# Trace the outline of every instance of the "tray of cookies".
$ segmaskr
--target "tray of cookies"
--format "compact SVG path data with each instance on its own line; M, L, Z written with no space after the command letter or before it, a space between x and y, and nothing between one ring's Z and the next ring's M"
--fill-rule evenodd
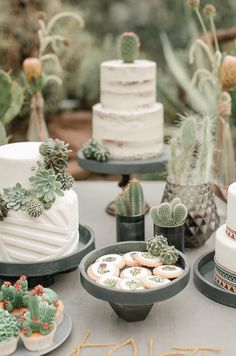
M149 313L154 303L168 299L179 293L188 283L190 276L190 268L188 263L184 254L172 247L167 245L165 238L159 236L151 239L147 242L138 242L134 241L117 243L92 251L83 258L80 264L80 273L82 286L90 294L109 303L118 316L127 321L135 321L144 320Z

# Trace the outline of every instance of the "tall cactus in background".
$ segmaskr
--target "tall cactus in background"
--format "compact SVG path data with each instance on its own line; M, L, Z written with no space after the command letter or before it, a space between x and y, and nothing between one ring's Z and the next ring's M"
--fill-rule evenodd
M138 37L135 33L131 32L125 32L120 36L118 44L119 55L123 60L126 63L133 63L137 57L138 57L139 53L140 42Z
M135 216L140 215L144 213L144 199L143 190L141 185L138 179L134 178L130 180L130 181L124 190L117 198L115 203L116 207L116 213L117 215L126 216Z
M12 80L9 74L2 70L0 70L0 89L1 93L0 98L0 145L7 144L8 141L5 126L13 120L17 115L20 111L24 100L23 91L20 85L16 82Z

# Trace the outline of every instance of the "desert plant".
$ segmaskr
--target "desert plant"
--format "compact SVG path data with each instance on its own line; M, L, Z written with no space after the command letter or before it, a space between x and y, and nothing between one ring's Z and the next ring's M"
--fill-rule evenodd
M5 126L13 120L17 115L20 111L24 100L23 90L19 84L11 79L10 75L4 71L0 69L0 88L1 92L0 105L0 145L6 144L8 141Z
M170 144L170 157L168 171L168 180L173 183L183 185L192 185L208 183L212 177L213 167L213 161L212 157L214 149L213 139L214 131L214 118L207 116L201 117L193 114L191 115L186 115L181 117L182 119L179 130L177 132L176 136L171 139Z
M0 310L0 343L3 342L5 343L18 336L20 331L19 323L17 318L9 314L9 312L5 310L1 309Z
M17 309L28 306L28 287L27 280L20 279L19 278L14 285L7 281L2 284L0 295L0 299L3 303L3 308L7 310L8 312L12 312L14 308L18 308Z
M101 162L106 162L110 158L110 154L107 148L103 145L94 139L89 139L88 142L86 142L82 149L83 155L84 153L85 158L95 160Z
M179 257L178 251L176 250L174 246L167 246L161 251L160 256L160 258L163 264L166 265L174 265L177 261Z
M122 59L125 63L133 63L138 56L139 52L140 42L138 37L135 33L131 32L125 32L120 36L118 44L119 54Z
M174 198L170 203L168 202L164 202L160 204L157 206L153 206L150 211L151 217L153 221L154 224L159 226L166 227L173 227L181 225L184 223L187 216L188 211L186 205L182 204L181 199L179 198Z
M148 240L146 244L146 248L149 254L157 257L160 255L162 250L168 246L168 243L166 238L162 235L155 235L155 236L149 239Z
M130 181L121 194L117 197L115 202L116 208L116 213L117 215L126 216L135 216L140 215L144 213L144 201L143 190L141 185L138 179L134 178L130 180Z

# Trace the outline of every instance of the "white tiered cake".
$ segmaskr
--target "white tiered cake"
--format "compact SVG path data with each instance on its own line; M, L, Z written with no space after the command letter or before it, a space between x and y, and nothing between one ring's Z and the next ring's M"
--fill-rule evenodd
M78 246L78 203L76 193L71 189L64 192L64 196L58 196L50 209L44 210L41 216L34 218L28 215L26 211L10 209L7 216L0 223L0 261L22 262L25 261L42 261L52 259L66 255L72 252ZM39 149L40 143L25 142L5 145L0 147L0 166L1 170L0 179L0 187L1 191L5 188L11 187L19 183L26 189L30 189L30 183L29 178L33 175L32 168L40 158Z
M101 78L100 82L101 98L101 103L97 104L93 107L93 138L106 146L110 152L111 159L143 159L156 156L163 150L163 105L156 102L156 63L148 60L137 60L132 63L126 63L121 60L112 60L101 63Z
M235 293L236 293L236 221L235 217L236 205L236 182L229 186L228 192L227 215L227 219L226 224L222 225L216 232L215 251L215 267L214 278L217 283L222 287Z

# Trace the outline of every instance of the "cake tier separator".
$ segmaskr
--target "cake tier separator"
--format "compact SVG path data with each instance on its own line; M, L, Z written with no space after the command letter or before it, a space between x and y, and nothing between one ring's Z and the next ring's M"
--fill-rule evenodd
M128 183L132 174L158 173L166 171L166 166L169 159L169 145L164 145L163 152L153 158L140 160L109 160L106 162L99 162L94 160L90 160L85 158L82 151L80 149L77 153L77 159L80 166L81 167L89 171L94 173L107 174L114 174L121 175L121 179L118 184L123 190ZM111 201L106 208L106 212L111 215L115 216L115 200ZM146 214L149 210L149 207L148 203L145 203L145 210Z
M236 293L232 292L222 288L215 282L213 277L215 268L215 262L214 260L215 250L212 250L205 253L198 258L195 263L193 269L193 280L196 287L202 294L218 303L232 307L236 308Z
M80 262L85 255L95 249L95 236L93 230L89 227L85 225L79 225L79 237L78 246L76 250L72 253L68 255L58 258L51 260L39 262L18 263L16 262L0 262L0 280L8 280L13 282L17 280L21 275L26 275L28 280L29 286L32 288L38 284L42 284L46 287L52 285L55 281L55 275L62 273L68 273L73 271L77 269Z

